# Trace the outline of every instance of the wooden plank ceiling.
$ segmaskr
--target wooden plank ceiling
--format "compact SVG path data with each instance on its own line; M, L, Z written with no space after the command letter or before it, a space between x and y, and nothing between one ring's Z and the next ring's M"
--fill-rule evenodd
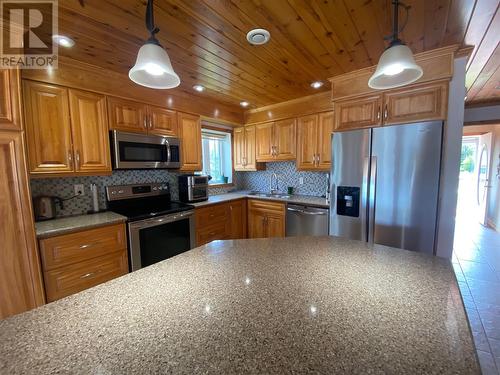
M201 94L231 105L238 105L240 101L246 100L256 107L288 100L318 92L309 86L312 81L326 79L335 75L376 64L385 46L383 38L390 33L391 0L156 0L155 5L155 18L160 30L158 37L168 52L175 70L182 79L180 90L193 93L193 84L203 84L207 90ZM500 25L499 0L402 0L411 7L409 19L402 36L414 53L456 43L475 46L467 71L468 103L500 100L500 49L499 45ZM144 22L146 0L65 0L59 2L59 32L74 39L77 44L71 49L59 49L62 55L126 74L135 61L137 51L147 37ZM246 40L246 33L255 27L265 28L271 32L271 42L262 46L252 46ZM318 91L328 89L326 85Z

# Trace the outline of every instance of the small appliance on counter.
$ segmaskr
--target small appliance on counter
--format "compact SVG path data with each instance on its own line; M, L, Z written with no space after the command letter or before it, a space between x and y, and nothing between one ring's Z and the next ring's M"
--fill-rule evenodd
M63 208L63 199L55 196L39 196L33 198L33 205L35 217L35 221L40 221L54 219L56 216L56 204L58 204L61 210Z
M179 195L179 200L183 202L193 203L194 202L199 202L208 200L208 181L212 178L209 176L198 175L190 174L178 175Z

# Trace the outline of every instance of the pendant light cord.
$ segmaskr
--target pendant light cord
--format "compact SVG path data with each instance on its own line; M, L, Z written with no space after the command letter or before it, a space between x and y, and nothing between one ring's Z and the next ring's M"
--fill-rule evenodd
M383 38L386 40L390 40L390 44L389 47L396 44L402 44L402 42L398 36L405 28L408 22L409 16L409 10L411 6L399 2L399 0L393 0L392 5L393 3L393 21L392 34ZM399 9L400 5L406 11L406 15L405 20L402 27L399 29Z
M155 26L154 21L153 4L153 0L148 0L146 11L146 17L145 21L147 30L149 31L150 35L149 40L148 38L147 43L153 43L151 44L161 45L155 36L160 30L159 28Z

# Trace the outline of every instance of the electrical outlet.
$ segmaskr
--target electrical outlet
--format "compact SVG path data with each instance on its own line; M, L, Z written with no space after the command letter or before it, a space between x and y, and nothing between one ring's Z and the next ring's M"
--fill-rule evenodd
M84 189L84 185L82 184L75 184L74 187L74 194L79 196L83 196L85 194Z
M302 185L304 184L304 179L305 178L301 177L299 179L299 184Z

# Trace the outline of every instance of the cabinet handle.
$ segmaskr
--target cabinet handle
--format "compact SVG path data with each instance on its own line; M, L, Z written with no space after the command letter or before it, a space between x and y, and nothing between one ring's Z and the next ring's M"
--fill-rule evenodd
M78 150L75 152L76 168L79 169L80 169L80 152Z
M277 157L278 155L278 150L277 146L274 146L275 152L274 156Z
M147 116L144 116L143 125L146 130L148 128L147 123Z
M319 166L320 162L320 154L317 154L317 166Z
M67 160L68 158L68 163L70 168L73 168L73 158L71 150L69 150L68 153Z
M379 105L378 107L377 114L377 120L380 120L381 109Z
M79 277L82 279L85 279L94 275L95 275L95 272L91 272L89 273L88 273Z
M384 115L384 119L387 119L388 117L388 108L387 104L385 104Z
M152 116L149 116L149 128L152 129L153 129L153 127Z
M85 249L87 248L95 245L95 243L91 243L89 244L85 244L80 246L79 248L81 249Z

